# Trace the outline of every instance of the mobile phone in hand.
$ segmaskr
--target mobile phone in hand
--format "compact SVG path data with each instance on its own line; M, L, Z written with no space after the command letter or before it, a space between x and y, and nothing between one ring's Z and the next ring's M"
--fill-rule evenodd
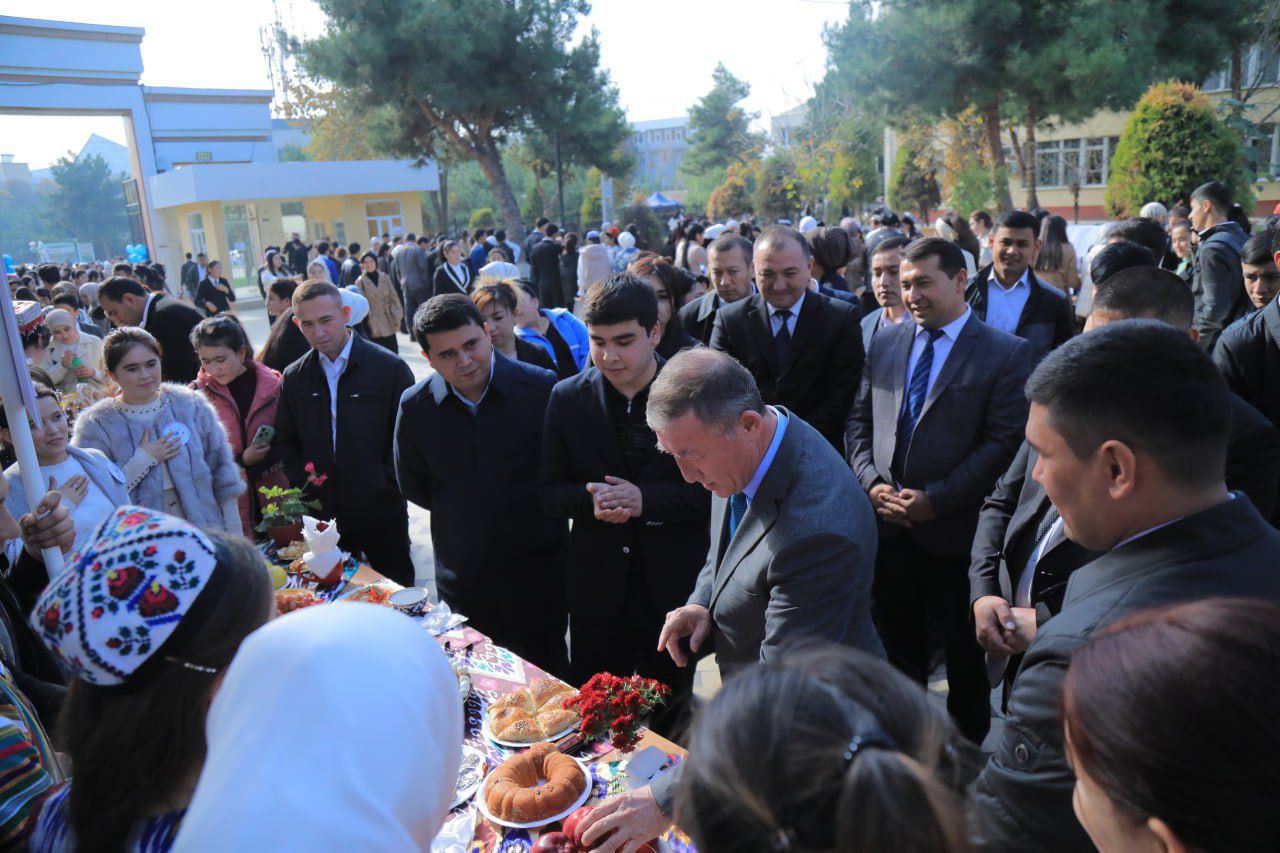
M263 424L259 427L254 436L251 444L260 446L270 444L274 436L274 428L270 425Z

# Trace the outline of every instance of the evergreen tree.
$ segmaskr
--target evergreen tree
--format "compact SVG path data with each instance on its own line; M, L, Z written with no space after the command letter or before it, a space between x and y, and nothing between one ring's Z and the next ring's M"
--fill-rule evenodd
M113 175L106 161L96 154L78 162L70 152L51 166L54 187L45 197L48 231L64 238L92 242L97 257L122 256L124 245L129 242L130 232L125 207L123 183L128 177L122 174Z
M756 118L756 114L745 112L739 103L750 94L750 86L736 77L719 63L713 73L713 87L690 110L690 124L691 143L681 162L679 172L687 178L715 177L710 186L714 187L721 183L728 166L742 158L756 146L749 125Z

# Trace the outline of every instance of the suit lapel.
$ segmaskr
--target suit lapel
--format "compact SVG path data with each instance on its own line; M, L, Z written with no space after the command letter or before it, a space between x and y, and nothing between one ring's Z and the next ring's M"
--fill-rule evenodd
M1039 301L1042 297L1038 281L1035 277L1034 272L1029 269L1027 273L1027 281L1029 290L1027 299L1022 309L1014 333L1021 333L1025 325L1038 309Z
M779 375L779 367L776 356L769 314L763 296L757 295L752 298L746 310L747 331L752 340L751 345L754 350L763 353L766 361L775 378Z
M920 421L926 415L939 395L951 382L960 368L976 347L981 320L972 315L962 328L935 381L931 387L920 415Z
M985 322L987 310L987 295L992 267L989 265L978 272L974 279L972 296L968 299L975 314Z
M591 378L583 387L583 393L589 397L587 408L588 416L593 422L587 425L587 433L600 437L599 444L604 452L607 469L611 469L615 472L614 476L620 476L625 470L625 463L617 442L613 424L609 412L605 386L607 381L599 371L593 366Z
M885 331L894 334L887 356L886 363L891 373L891 385L894 395L893 422L896 423L902 408L911 349L918 326L911 318L906 318L902 324Z

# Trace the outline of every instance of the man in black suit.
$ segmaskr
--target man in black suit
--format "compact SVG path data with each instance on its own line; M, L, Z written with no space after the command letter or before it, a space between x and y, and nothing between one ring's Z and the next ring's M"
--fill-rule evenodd
M709 494L697 484L685 482L673 458L658 449L656 436L645 421L649 388L663 364L654 352L658 343L656 295L641 278L620 272L590 287L585 299L585 319L590 334L592 367L555 385L548 405L542 445L540 494L549 514L573 520L567 568L571 671L573 683L582 683L599 671L656 678L673 688L673 701L655 722L665 729L680 721L692 684L693 668L682 669L656 647L666 614L685 603L706 557L708 545Z
M306 465L313 463L315 475L326 480L307 489L321 504L320 517L336 519L344 550L364 553L373 569L402 585L413 586L416 578L409 554L407 507L396 481L393 457L393 436L401 398L414 381L411 369L395 355L355 333L346 324L351 310L343 305L339 289L326 281L311 281L299 286L292 297L293 320L313 349L283 371L275 420L276 444L289 482L302 487L309 479Z
M756 241L753 263L759 294L722 308L716 315L710 346L737 358L752 374L766 403L785 406L823 434L838 452L844 453L844 425L861 373L864 358L857 310L852 304L834 300L810 289L809 246L800 234L789 227L777 226L766 229Z
M1076 569L1097 556L1066 537L1060 516L1033 475L1039 456L1025 440L1014 460L984 504L972 552L970 568L971 599L979 644L996 659L1025 651L1024 632L1017 631L1017 620L1034 622L1040 627L1061 609L1067 581ZM1155 319L1184 331L1195 341L1197 333L1192 328L1194 297L1177 274L1151 267L1125 269L1095 285L1092 311L1085 327L1086 332L1126 319ZM1273 517L1280 488L1280 433L1265 417L1236 394L1230 394L1231 430L1228 441L1225 481L1229 489L1245 494L1265 518ZM1010 682L1018 667L1015 659L1005 673Z
M190 332L205 316L188 303L173 297L151 292L136 280L114 275L102 284L98 292L99 304L115 327L130 326L140 327L151 334L160 343L163 380L185 384L195 379L199 369L199 362L190 340Z
M414 321L414 336L435 373L403 394L395 435L396 477L406 498L430 512L439 596L497 643L553 673L566 674L564 580L566 523L545 512L536 490L543 424L550 392L556 381L555 373L508 359L494 350L477 307L463 295L435 296L420 309Z
M200 279L198 276L201 265L192 259L192 254L189 252L185 254L185 260L180 269L180 274L179 281L189 298L194 299L194 293Z
M716 238L708 248L708 271L713 287L701 297L682 307L679 312L679 319L688 334L705 345L709 345L714 327L715 318L720 307L746 299L754 293L753 272L753 248L751 242L736 233L725 233Z
M992 264L982 269L967 283L966 298L978 317L995 329L1022 337L1030 342L1033 366L1049 351L1070 338L1074 332L1074 319L1071 305L1065 294L1055 288L1040 282L1032 269L1040 244L1036 217L1023 211L1011 211L998 218L991 240Z
M1274 424L1280 427L1280 299L1273 299L1265 307L1235 324L1221 335L1213 351L1213 358L1225 377L1229 388L1261 411ZM1280 267L1280 249L1274 252L1274 260Z
M1072 652L1107 625L1137 610L1210 597L1250 597L1280 603L1280 538L1248 500L1228 490L1223 480L1231 415L1226 383L1187 333L1154 320L1124 320L1073 339L1046 357L1025 385L1030 406L1026 438L1041 458L1034 473L1062 517L1065 535L1085 549L1105 553L1073 573L1060 612L1042 627L1026 626L1033 635L1009 697L1008 712L997 749L974 785L971 802L973 829L982 848L1005 850L1093 850L1071 806L1075 781L1066 757L1059 708L1062 681Z
M544 238L546 226L549 224L549 219L543 216L536 218L534 229L529 232L521 243L522 252L521 257L527 262L533 247Z
M873 595L881 637L891 662L923 684L929 675L929 624L934 622L945 640L949 711L964 734L979 744L989 728L989 689L982 655L968 622L968 557L982 501L1014 456L1025 424L1027 405L1021 389L1029 370L1030 344L984 324L964 302L965 259L958 245L936 237L911 242L903 251L900 272L903 301L914 320L876 334L847 427L848 459L882 522Z
M312 247L302 242L298 233L294 232L285 247L285 252L289 266L295 274L304 276L308 265L309 253Z
M565 307L561 282L559 257L563 248L554 238L560 232L556 223L547 223L543 238L534 244L529 252L530 274L530 281L538 291L540 305L545 308Z

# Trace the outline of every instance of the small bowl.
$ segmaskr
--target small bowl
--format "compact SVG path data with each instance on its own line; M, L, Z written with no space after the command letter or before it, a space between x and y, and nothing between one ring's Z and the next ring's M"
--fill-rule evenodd
M386 603L392 607L410 616L423 616L430 607L429 591L421 587L408 587L392 593Z

